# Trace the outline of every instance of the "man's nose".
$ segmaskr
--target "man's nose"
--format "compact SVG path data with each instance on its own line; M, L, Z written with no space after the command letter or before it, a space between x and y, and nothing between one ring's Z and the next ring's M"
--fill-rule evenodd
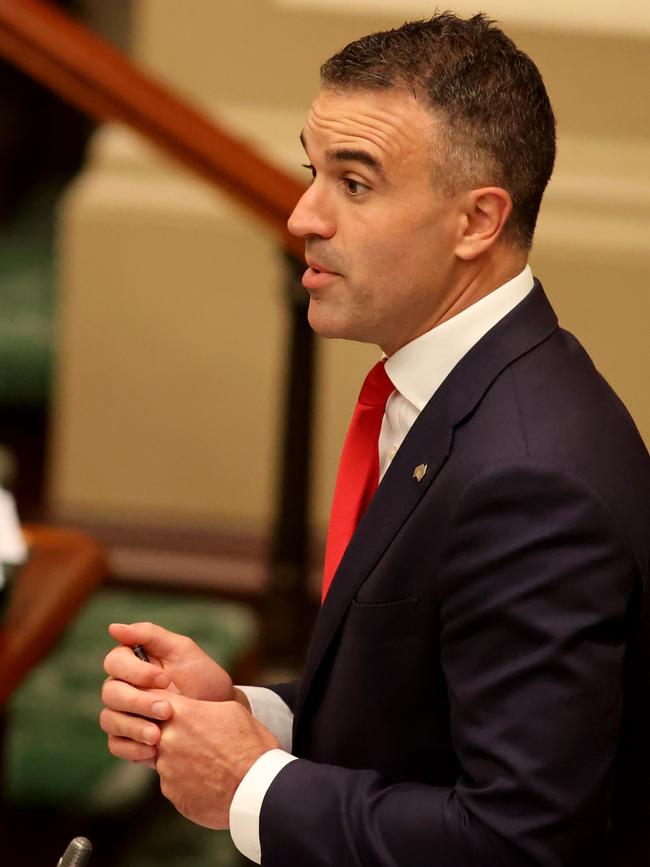
M287 225L290 233L298 237L305 238L314 236L326 238L331 238L335 232L335 222L322 191L318 192L314 183L305 192L296 205L288 220Z

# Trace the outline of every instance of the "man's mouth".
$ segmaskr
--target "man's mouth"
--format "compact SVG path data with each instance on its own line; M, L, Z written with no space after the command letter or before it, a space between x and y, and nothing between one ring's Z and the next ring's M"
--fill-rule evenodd
M324 288L339 277L340 275L333 271L327 270L323 264L310 259L306 259L308 268L305 272L302 279L303 286L308 290L319 290Z
M320 274L320 273L334 275L338 273L328 268L324 265L316 261L306 257L306 262L309 268L314 272Z

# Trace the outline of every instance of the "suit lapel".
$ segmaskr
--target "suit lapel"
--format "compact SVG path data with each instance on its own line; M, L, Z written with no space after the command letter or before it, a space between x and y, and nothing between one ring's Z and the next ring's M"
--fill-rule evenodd
M302 688L296 711L297 716L308 685L316 671L326 650L355 594L431 484L447 457L451 440L451 429L441 419L433 436L421 426L418 437L415 430L409 431L408 439L398 451L351 540L340 563L317 619L301 682ZM421 464L427 464L427 470L421 482L413 478L414 468Z
M557 319L538 281L531 293L479 341L451 372L418 417L392 462L345 552L317 620L303 673L295 714L296 725L311 683L336 632L344 617L355 594L435 479L451 451L454 427L471 413L489 386L507 365L548 337L557 326ZM413 477L414 469L426 464L426 472L420 481Z

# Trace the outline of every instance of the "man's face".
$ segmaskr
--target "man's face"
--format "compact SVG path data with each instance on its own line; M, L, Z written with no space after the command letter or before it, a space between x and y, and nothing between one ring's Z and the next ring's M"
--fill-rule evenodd
M301 198L288 222L290 232L305 239L306 272L302 282L310 294L309 323L319 335L376 343L389 355L435 325L444 316L457 275L458 261L453 252L463 217L456 198L444 197L432 184L436 142L433 115L405 90L339 92L326 88L319 93L312 105L301 137L313 172L312 184Z

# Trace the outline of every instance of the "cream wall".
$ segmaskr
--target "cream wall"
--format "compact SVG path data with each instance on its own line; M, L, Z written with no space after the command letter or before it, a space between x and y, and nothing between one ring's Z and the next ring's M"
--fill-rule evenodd
M50 495L58 511L89 517L266 529L273 502L281 383L287 347L280 266L275 243L259 223L161 158L122 129L106 127L97 138L86 169L69 192L61 211L61 345ZM556 3L554 17L542 20L523 5L499 0L499 13L509 34L534 57L545 77L559 120L559 160L542 214L532 262L566 325L584 341L603 372L623 397L650 443L650 402L648 395L650 296L646 288L650 263L650 23L645 2L618 3L615 25L606 6L583 2L592 14L574 15L580 4ZM210 112L226 120L270 156L292 170L302 161L296 136L317 82L317 65L351 37L398 23L422 4L363 0L271 0L236 5L190 0L181 4L141 0L135 5L135 57ZM377 355L375 349L337 341L320 343L315 454L315 521L325 524L339 449L360 377Z

